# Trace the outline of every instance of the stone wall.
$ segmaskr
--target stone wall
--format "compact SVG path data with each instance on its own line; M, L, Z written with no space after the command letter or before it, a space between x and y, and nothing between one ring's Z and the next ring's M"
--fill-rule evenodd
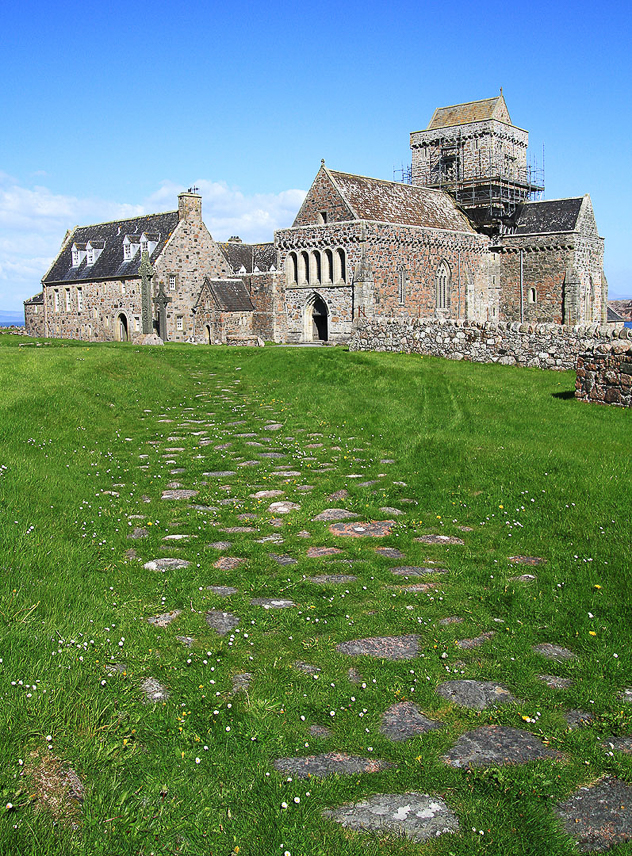
M517 322L482 323L439 319L376 319L361 320L358 324L349 346L352 351L367 350L413 353L486 363L497 363L558 370L574 369L579 355L593 352L617 342L619 347L628 346L628 336L632 337L632 330L618 325L581 325L573 327L553 324L530 325Z
M593 349L579 355L577 362L575 395L577 399L594 403L609 404L626 407L632 407L632 341L617 340L610 343L602 342Z
M25 333L30 336L37 337L45 337L44 311L43 300L42 303L37 303L25 302L24 306L25 322Z

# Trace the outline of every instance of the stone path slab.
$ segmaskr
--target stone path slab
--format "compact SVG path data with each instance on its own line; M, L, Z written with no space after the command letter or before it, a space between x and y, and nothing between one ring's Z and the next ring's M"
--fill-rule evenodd
M514 582L533 582L538 578L532 574L522 574L522 575L511 577L510 576L509 581Z
M144 567L146 570L157 571L162 571L185 568L191 565L189 561L173 557L164 557L144 563Z
M533 646L533 650L548 659L558 662L563 662L576 659L577 655L567 648L551 643L544 643Z
M546 559L540 557L528 556L512 556L508 557L508 561L515 564L520 564L534 566L541 565L546 563Z
M394 520L386 520L384 521L366 522L354 524L334 523L329 526L329 531L335 535L350 537L385 537L391 534L392 529L395 524Z
M332 555L339 554L343 552L341 549L334 547L310 547L307 551L307 558L320 558Z
M360 515L346 509L334 508L329 508L324 510L313 518L312 519L313 522L326 521L332 521L352 519L357 519Z
M406 513L400 509L398 509L393 507L385 506L379 509L381 513L396 516L400 516Z
M550 688L555 689L568 689L572 686L573 682L571 679L561 677L553 675L544 674L538 675L538 679L544 683Z
M415 635L403 635L405 636L382 637L372 637L339 643L335 648L341 653L353 656L369 656L391 660L411 659L417 656L419 649L419 637Z
M161 498L164 500L178 500L191 499L198 495L199 491L187 489L171 489L169 490L163 490Z
M464 545L465 542L461 539L455 536L450 536L438 534L428 534L413 539L414 541L429 545Z
M345 489L341 489L329 495L328 499L331 501L337 501L345 499L350 496L349 492Z
M579 852L604 852L616 845L632 839L632 786L614 777L607 776L591 786L580 788L565 801L558 803L555 808L566 832L576 840Z
M247 561L245 558L224 556L213 562L213 567L222 570L232 570L238 567Z
M566 712L565 717L569 729L574 729L591 723L593 719L593 715L591 713L577 709L571 709Z
M337 808L323 811L323 816L340 823L343 827L358 831L386 833L390 832L420 842L436 838L445 833L456 833L459 829L458 818L442 799L426 794L412 792L400 794L378 794L360 802L344 805Z
M195 639L191 636L178 636L177 634L176 639L188 648L191 648Z
M523 730L504 726L486 726L465 733L460 736L455 745L442 759L448 765L458 768L466 768L496 766L525 763L546 758L562 758L561 754L549 748L531 733Z
M232 681L232 691L234 694L240 692L247 692L253 678L252 673L245 672L233 676Z
M229 527L218 530L227 534L244 534L253 533L257 531L254 527L244 526L237 526L233 527Z
M127 535L128 539L140 539L148 537L149 533L147 529L139 527L135 527L133 531Z
M208 586L206 589L212 591L216 595L222 597L229 596L238 592L238 589L230 586Z
M148 676L141 684L141 689L145 696L145 703L157 703L166 701L169 697L169 693L166 687L154 678Z
M280 496L283 496L285 492L281 490L276 489L274 490L261 490L250 494L250 497L257 499L272 498Z
M218 542L213 542L208 545L211 548L222 551L228 549L232 546L232 542L224 541L216 541Z
M331 584L344 584L356 581L357 579L356 575L333 574L323 574L306 578L307 582L324 585Z
M411 576L424 576L432 574L445 574L449 573L446 569L433 567L411 566L397 566L390 569L393 574L406 577Z
M300 504L295 503L288 501L278 501L270 504L268 508L269 511L276 514L282 514L284 515L301 508Z
M269 554L269 558L281 566L289 566L297 564L298 560L288 555Z
M479 681L468 679L443 682L437 688L437 693L445 699L459 706L479 710L517 701L506 687L493 681Z
M309 732L312 737L321 738L328 738L331 734L331 729L325 726L315 724L310 726Z
M226 635L239 625L241 619L233 614L217 610L209 610L205 616L206 623L220 635Z
M216 478L227 477L231 476L236 475L235 471L226 470L228 471L215 471L205 472L202 474L206 477L211 477Z
M439 623L442 626L447 626L452 624L461 623L463 622L463 618L456 616L449 616L440 620Z
M390 586L389 588L399 592L413 593L426 592L432 590L436 590L439 586L435 583L418 583L404 586Z
M457 640L455 644L462 649L471 649L482 646L487 641L495 636L495 631L488 631L476 637Z
M393 705L382 714L380 732L392 741L405 741L412 737L425 732L443 727L443 723L431 720L421 713L416 705L411 702L401 702Z
M293 607L296 605L293 601L286 599L262 598L254 598L249 602L253 605L258 605L264 607L264 609L283 609Z
M163 627L167 626L181 614L181 610L172 610L172 611L156 616L147 618L147 621L154 626Z
M387 558L391 558L395 559L404 558L404 553L397 548L380 546L375 548L375 552L379 555L383 556Z
M290 774L298 778L323 777L336 774L343 775L348 775L377 772L394 766L393 764L377 759L349 755L337 752L332 752L323 754L301 757L276 759L273 765L278 772Z

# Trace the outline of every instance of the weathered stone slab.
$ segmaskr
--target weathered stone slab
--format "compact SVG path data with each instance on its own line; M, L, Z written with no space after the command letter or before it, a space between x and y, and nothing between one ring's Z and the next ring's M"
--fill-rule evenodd
M393 574L407 577L411 576L415 577L424 576L432 574L445 574L449 572L446 569L434 567L412 566L398 566L390 569Z
M357 669L351 667L348 671L347 676L349 681L353 684L360 684L364 682L364 678Z
M571 679L561 677L553 675L544 674L538 675L538 679L543 682L552 689L568 689L572 686L573 682Z
M270 423L264 426L264 430L269 431L277 431L282 429L283 425L280 423Z
M311 533L305 530L302 530L297 533L296 532L296 537L305 538L312 538Z
M247 561L245 558L225 556L223 556L213 563L213 567L222 570L232 570L238 567Z
M450 536L438 534L428 534L413 539L414 541L430 545L464 545L465 542L461 539L455 536Z
M404 553L397 548L391 547L380 546L375 548L375 552L379 555L383 556L387 558L391 558L395 559L404 558Z
M613 750L628 755L632 755L632 737L628 736L620 736L618 737L612 737L608 738L608 745Z
M171 535L164 536L162 540L165 541L185 541L197 537L196 535L180 534L169 534Z
M537 645L533 646L533 650L548 659L558 662L562 662L572 660L577 658L577 655L567 648L551 643L542 643Z
M508 557L508 561L515 564L520 564L534 566L541 565L546 563L546 559L540 557L528 556L511 556L513 557Z
M212 507L204 505L190 505L189 508L195 510L202 512L214 512L218 511L217 507Z
M312 737L321 738L328 738L331 734L331 729L325 726L314 724L309 727L309 732Z
M228 549L232 546L232 542L224 541L216 541L218 542L213 542L208 545L211 548L222 551Z
M307 551L307 558L319 558L342 553L343 552L341 549L334 547L310 547Z
M578 788L567 800L556 804L556 811L567 833L575 839L580 852L604 852L618 844L632 840L632 786L614 777L607 776L591 786Z
M438 585L435 583L417 583L403 586L390 586L389 588L399 592L414 593L425 592L437 589Z
M288 477L298 477L302 475L301 471L293 470L277 470L270 474L272 475Z
M459 827L458 818L441 798L421 793L410 792L401 794L378 794L359 802L324 811L323 815L352 830L369 832L392 833L420 842L436 838L443 834L458 833Z
M127 535L128 539L140 539L148 537L149 533L147 529L139 527L135 527L132 532Z
M173 557L164 557L144 563L144 567L146 570L157 571L162 571L186 568L190 565L189 561Z
M298 562L296 559L288 555L269 554L271 559L278 564L282 566L288 566L297 564Z
M533 582L538 578L532 574L522 574L522 575L511 577L510 576L509 581L514 582Z
M301 757L276 759L274 766L278 772L290 774L298 778L323 777L336 774L341 775L352 775L360 773L368 773L377 772L394 766L393 764L377 759L349 755L337 752Z
M625 703L632 703L632 687L628 687L630 688L625 688L619 693L618 698Z
M169 697L169 693L166 687L154 678L149 677L141 682L141 689L145 696L145 703L157 703L166 701Z
M478 637L456 640L456 645L462 649L471 649L482 646L487 641L495 636L495 631L488 631L478 636Z
M400 509L394 507L384 506L379 509L382 513L394 516L400 516L406 513Z
M346 523L334 523L329 526L329 531L335 535L350 537L385 537L391 534L395 521L391 520L366 522L356 524Z
M306 578L307 582L324 585L331 584L344 584L356 581L357 579L356 575L333 574L323 574Z
M288 501L278 501L270 504L268 508L269 511L276 514L282 514L284 515L301 508L300 504L295 503Z
M453 703L462 707L480 710L517 701L505 686L492 681L466 680L445 681L437 686L437 692L440 696Z
M458 616L449 616L440 620L439 623L442 626L447 626L453 624L462 623L464 619Z
M285 491L274 489L276 490L261 490L254 493L250 494L250 497L257 499L272 498L284 495Z
M161 499L166 500L178 500L191 499L198 495L199 491L187 489L171 489L169 490L163 490Z
M570 729L574 729L589 724L593 721L593 716L591 713L577 709L572 709L565 712L565 717L567 724Z
M177 641L178 641L184 645L188 648L191 648L195 639L191 636L176 636Z
M341 653L353 656L369 656L391 660L411 659L417 656L419 648L419 636L411 634L402 636L384 637L372 637L339 643L335 648Z
M237 526L233 527L229 527L218 530L227 534L242 534L253 533L257 531L255 528L247 526Z
M208 586L206 589L211 591L216 595L221 597L225 597L229 596L238 592L238 589L230 586Z
M167 626L181 614L181 610L172 610L172 611L156 616L148 618L147 621L154 626L163 627Z
M431 720L421 713L416 705L411 702L400 702L387 709L382 716L380 731L389 739L395 741L402 741L431 730L443 727L443 723Z
M206 477L211 477L216 478L227 477L231 476L236 475L236 471L212 471L208 472L205 472L202 474Z
M271 609L283 609L296 606L294 602L288 599L260 598L254 598L249 602L253 605L259 605L265 608L266 610Z
M348 498L350 494L346 489L341 489L329 495L328 499L332 501L339 501Z
M320 673L322 671L320 667L315 666L302 661L296 661L294 665L296 669L311 675Z
M217 631L218 635L226 635L232 631L240 622L240 618L232 614L218 610L210 610L205 614L205 619L209 627Z
M329 508L324 510L313 518L312 517L313 522L322 521L330 521L354 519L360 516L360 515L346 509L336 508Z
M455 745L443 758L444 762L456 768L499 766L525 763L546 758L561 758L560 753L550 749L531 733L523 730L505 726L486 726L465 733L460 736Z
M245 672L233 676L232 681L232 692L237 693L242 691L246 693L252 681L253 677L252 673Z

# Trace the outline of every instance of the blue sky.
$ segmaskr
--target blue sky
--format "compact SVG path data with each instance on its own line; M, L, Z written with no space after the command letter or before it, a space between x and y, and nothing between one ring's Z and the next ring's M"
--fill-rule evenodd
M39 281L68 229L74 225L175 208L177 191L196 183L203 193L204 219L216 239L239 233L245 240L271 240L273 229L289 225L324 156L331 168L391 179L394 167L409 162L409 133L426 126L435 107L494 96L502 85L513 122L530 131L531 153L546 163L546 199L591 193L599 228L606 241L606 269L612 297L632 297L631 220L632 174L628 163L632 128L630 59L632 14L630 3L536 2L528 5L503 2L366 2L204 2L136 4L26 0L22 4L4 3L0 11L0 30L5 36L0 54L0 309L14 310L39 289Z

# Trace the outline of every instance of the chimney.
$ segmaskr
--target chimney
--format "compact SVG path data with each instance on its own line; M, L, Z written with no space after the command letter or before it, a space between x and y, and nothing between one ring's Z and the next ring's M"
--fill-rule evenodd
M202 221L202 197L192 189L190 189L178 195L178 208L179 220Z

